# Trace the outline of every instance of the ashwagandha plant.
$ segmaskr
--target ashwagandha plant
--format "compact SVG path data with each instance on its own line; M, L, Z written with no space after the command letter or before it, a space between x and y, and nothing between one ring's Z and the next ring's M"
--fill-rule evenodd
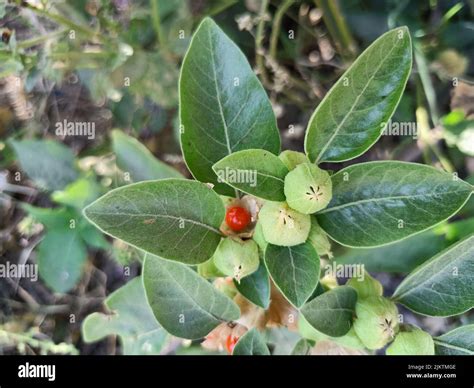
M400 100L412 68L412 49L408 28L402 27L387 32L366 49L327 94L310 119L305 137L305 153L290 151L280 152L280 138L270 101L243 54L211 19L204 19L195 33L182 65L179 87L180 97L181 147L187 166L197 181L173 178L135 183L110 191L83 210L86 217L102 231L146 252L142 276L144 294L135 281L133 295L122 292L107 303L119 311L143 303L137 314L125 313L133 322L128 330L116 330L130 342L130 334L147 334L144 319L152 315L163 329L174 336L190 339L210 338L213 330L223 329L223 345L234 354L270 354L264 339L254 325L243 319L242 297L257 308L270 311L274 301L283 295L303 338L296 346L294 354L306 353L314 343L329 340L350 349L377 350L389 344L389 354L473 354L474 325L465 326L434 339L421 329L401 323L396 304L400 303L418 313L434 316L449 316L463 313L474 306L474 235L450 247L418 268L406 278L390 298L384 296L381 284L367 274L342 286L321 280L320 256L331 256L330 239L349 247L377 247L401 240L439 224L459 211L473 193L473 187L452 174L425 165L395 161L383 161L355 164L333 173L319 168L321 162L341 162L353 159L367 151L378 139ZM92 333L96 327L88 318L84 325L84 335L90 339L101 337ZM157 330L156 322L149 325L149 331ZM219 281L231 277L233 282Z

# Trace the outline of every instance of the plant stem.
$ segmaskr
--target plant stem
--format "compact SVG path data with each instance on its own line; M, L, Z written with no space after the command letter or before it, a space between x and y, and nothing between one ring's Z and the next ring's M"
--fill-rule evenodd
M17 45L18 48L26 49L43 43L48 40L53 39L60 36L65 33L66 33L66 30L59 30L33 38L18 42Z
M315 0L316 5L323 11L323 19L331 37L340 50L342 56L346 59L352 59L355 54L355 44L344 17L340 10L336 0Z
M39 15L47 18L55 22L60 25L65 26L73 30L78 32L91 38L99 38L104 39L104 36L99 36L99 32L86 26L79 25L73 22L69 19L60 14L52 13L44 9L40 9L33 5L26 2L21 2L21 6L22 6L34 12Z
M445 170L451 173L455 171L455 170L452 164L448 159L442 152L435 140L431 135L428 114L427 109L421 106L417 108L416 113L417 124L420 136L420 140L430 149L437 158ZM425 157L426 160L426 154Z
M256 35L255 40L256 58L256 62L257 68L260 74L263 84L267 86L271 84L266 70L265 63L265 59L263 45L264 34L265 20L265 15L267 11L269 0L262 0L261 7L259 13L260 20L257 27Z
M279 7L275 13L273 22L271 35L270 40L269 56L276 60L277 47L278 43L278 38L280 31L282 19L284 15L291 6L296 0L285 0Z
M429 71L426 60L418 43L414 42L414 56L422 86L423 86L425 96L429 107L430 115L434 125L437 125L439 120L439 116L437 104L436 95L432 81L430 76Z
M162 48L166 49L166 41L161 24L160 12L159 5L159 1L157 0L150 0L151 4L152 11L151 13L154 30L155 30L157 38L159 44Z

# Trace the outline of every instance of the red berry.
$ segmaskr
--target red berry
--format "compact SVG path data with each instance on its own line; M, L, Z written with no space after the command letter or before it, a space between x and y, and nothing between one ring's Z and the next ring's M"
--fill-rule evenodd
M227 339L226 340L226 348L229 354L232 354L234 348L239 339L239 337L233 337L232 335L228 335Z
M241 231L247 227L251 220L251 216L249 212L243 207L236 206L228 209L226 215L226 223L232 230L237 232Z

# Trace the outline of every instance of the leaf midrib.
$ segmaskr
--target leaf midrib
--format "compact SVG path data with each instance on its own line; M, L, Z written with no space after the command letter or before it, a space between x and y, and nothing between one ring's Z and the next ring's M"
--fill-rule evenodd
M221 98L217 81L216 63L215 61L214 50L212 40L212 36L211 31L212 30L208 29L209 42L211 55L211 62L213 73L213 77L217 101L221 118L224 128L224 132L226 140L226 144L228 153L228 155L232 154L232 149L230 145L230 138L228 133L228 129L222 105Z
M411 199L421 197L432 197L438 195L446 195L456 193L470 192L471 190L465 189L467 190L459 190L451 191L440 193L431 193L411 195L387 196L389 197L374 198L366 199L345 203L345 204L325 209L316 214L323 214L328 213L352 206L356 206L363 203L380 202L401 199Z
M295 303L299 306L300 304L297 286L296 273L296 267L294 261L294 259L291 247L288 248L291 265L293 281L293 286L296 299Z
M193 220L188 218L169 215L158 214L146 213L137 213L115 212L107 212L89 211L88 213L92 215L105 216L115 216L113 215L132 217L139 217L162 218L166 218L181 221L188 222L195 225L205 228L215 233L220 234L220 231L211 226L198 221Z

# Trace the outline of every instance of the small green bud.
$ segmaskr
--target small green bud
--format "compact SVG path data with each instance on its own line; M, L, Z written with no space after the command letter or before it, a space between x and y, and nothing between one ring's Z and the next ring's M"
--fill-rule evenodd
M328 173L315 165L310 163L304 163L299 165L293 170L288 173L285 178L284 191L288 205L292 208L304 214L311 214L323 209L328 205L332 197L332 182Z
M356 334L367 348L372 350L381 348L393 339L397 332L399 327L398 318L398 311L396 305L388 299L378 296L372 296L358 301L356 305L356 318L353 323Z
M228 276L231 276L238 281L244 277L251 274L258 269L259 263L258 245L252 240L242 240L239 238L232 238L228 237L223 239L222 239L215 252L213 258L215 265L219 271Z
M207 279L226 276L216 267L213 257L207 261L198 265L197 268L198 274Z
M392 344L387 348L386 353L388 355L434 355L435 353L434 341L430 334L414 326L404 326L402 331L396 336Z
M269 243L281 246L291 246L301 244L305 242L309 234L311 223L310 216L298 212L290 208L286 202L272 202L268 201L263 206L259 214L259 222L262 228L264 238Z
M331 244L327 236L327 235L317 222L316 217L311 216L311 227L308 239L315 249L320 257L325 255L330 258L334 257L331 251Z
M370 276L368 272L364 271L364 279L362 280L355 278L351 278L347 283L348 286L350 286L356 290L358 294L358 298L362 299L373 296L383 296L383 288L381 283L377 280Z
M285 164L289 171L293 170L296 166L301 164L304 163L310 163L310 161L307 156L303 153L295 151L289 150L284 150L279 156L280 160Z
M316 342L321 341L328 340L328 339L342 346L354 349L364 349L365 347L357 336L353 327L342 337L331 337L324 334L312 327L301 313L298 318L298 330L302 337Z

